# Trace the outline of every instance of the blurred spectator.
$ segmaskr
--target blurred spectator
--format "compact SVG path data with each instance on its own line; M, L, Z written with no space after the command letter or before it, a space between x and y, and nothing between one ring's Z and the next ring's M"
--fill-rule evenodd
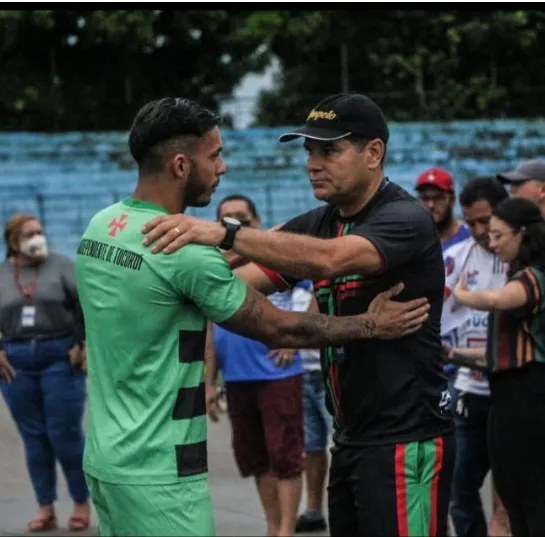
M328 469L328 458L327 449L332 431L332 417L326 407L325 384L320 362L320 351L316 349L300 350L304 369L303 394L303 410L304 432L306 493L307 501L306 510L299 516L296 526L296 533L305 533L325 530L327 526L323 511L324 488ZM311 289L295 286L292 293L293 310L319 312L318 304Z
M469 238L470 234L468 227L461 221L454 217L454 208L456 200L455 193L455 183L449 172L440 168L430 168L419 175L415 186L419 201L428 208L437 226L440 235L443 253L452 246ZM457 369L453 364L445 364L444 370L448 383L449 392L454 402L455 392L454 385ZM445 336L442 332L442 338L444 342L450 345L456 344L449 335Z
M495 207L509 196L502 185L493 176L474 179L465 184L460 194L460 202L465 220L472 233L471 237L445 250L446 285L442 324L453 326L450 337L456 353L469 349L486 348L488 313L469 308L457 307L452 297L452 291L461 278L465 279L472 290L481 290L499 288L505 285L508 265L501 262L490 247L489 232L490 218ZM470 370L466 367L460 367L454 384L456 405L455 421L456 429L456 458L452 486L450 511L457 537L475 537L487 535L487 525L481 501L480 490L490 469L489 451L487 443L487 427L491 402L488 379L483 372ZM492 535L505 535L505 520L501 516L501 504L496 504L490 525L501 532Z
M515 197L521 197L532 201L538 205L543 216L545 216L545 161L534 159L523 162L513 170L508 172L498 174L497 178L509 187L511 195Z
M499 495L503 501L508 513L513 536L541 536L545 534L545 459L543 455L545 411L545 249L545 223L537 206L528 200L512 197L499 204L495 209L490 224L489 234L490 246L502 261L509 263L508 282L504 287L488 290L471 290L466 278L460 279L453 292L456 302L464 306L490 312L488 324L488 338L486 352L491 398L491 407L488 426L488 439L492 471ZM485 353L479 348L473 356L481 359Z
M238 335L213 325L213 339L208 337L206 355L206 396L208 413L213 421L217 421L217 409L218 395L216 385L217 369L222 371L227 399L227 408L232 428L232 441L235 459L242 477L254 476L267 523L267 535L290 535L294 533L302 486L301 477L304 465L303 420L303 369L299 353L289 349L273 351L261 343ZM244 226L259 227L260 220L253 202L244 196L236 195L223 199L218 206L218 219L228 216L238 219ZM272 294L269 298L277 307L286 310L292 309L292 291Z
M56 459L61 463L75 507L68 523L70 530L87 529L89 522L88 493L82 468L83 446L82 418L85 404L84 341L83 317L79 306L72 260L49 251L40 222L33 215L20 214L11 218L5 225L4 236L7 258L0 266L0 328L2 335L0 346L0 388L23 441L28 469L39 507L39 515L28 523L29 530L34 532L51 530L57 527L54 505L56 498Z
M431 168L421 173L417 179L416 186L417 196L420 202L426 206L432 215L437 226L440 236L443 250L471 236L467 227L461 220L454 218L455 194L455 183L450 173L443 169L439 168Z

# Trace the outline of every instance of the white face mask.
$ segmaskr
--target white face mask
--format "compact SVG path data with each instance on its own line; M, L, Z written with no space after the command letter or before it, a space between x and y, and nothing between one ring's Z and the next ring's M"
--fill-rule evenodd
M20 247L20 252L28 257L36 259L37 258L46 258L48 254L48 249L46 237L42 235L35 235L27 240L21 242Z

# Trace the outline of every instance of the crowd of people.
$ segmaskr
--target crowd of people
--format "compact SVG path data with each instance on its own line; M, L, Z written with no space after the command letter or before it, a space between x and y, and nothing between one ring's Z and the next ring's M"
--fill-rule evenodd
M166 98L150 102L139 111L130 130L129 149L139 168L134 194L94 215L82 238L74 263L48 251L39 221L28 215L15 216L6 226L7 259L0 267L1 390L22 438L39 509L28 529L40 531L56 528L54 460L61 462L75 506L68 527L81 530L89 526L89 493L98 515L100 535L214 535L214 520L207 479L206 420L218 421L223 400L217 373L221 372L235 460L241 476L254 478L269 536L328 530L331 535L448 535L450 518L457 537L490 535L537 536L545 532L545 491L541 472L545 460L540 453L545 369L545 162L530 159L513 170L467 181L456 198L455 180L447 170L433 167L416 177L414 197L387 177L383 168L390 131L380 108L364 94L338 94L323 100L310 112L304 126L281 136L280 143L303 137L311 188L324 205L263 231L254 201L241 193L219 201L216 222L183 215L187 207L208 205L225 169L218 117L192 100ZM486 520L479 492L490 470L493 478L491 518ZM81 426L87 375L89 415L84 448ZM300 510L304 475L308 504ZM457 201L462 209L462 221L453 216Z

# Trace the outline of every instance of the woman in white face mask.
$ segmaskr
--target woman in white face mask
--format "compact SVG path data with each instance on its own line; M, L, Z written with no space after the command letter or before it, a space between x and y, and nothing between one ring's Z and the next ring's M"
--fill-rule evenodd
M0 389L24 442L28 469L39 507L39 515L28 523L29 530L35 532L51 530L57 527L54 505L56 498L55 462L58 460L64 472L74 504L74 511L68 523L69 529L76 530L86 529L89 524L88 493L82 468L83 446L82 420L85 402L84 325L76 288L73 262L69 258L49 251L41 224L34 216L21 214L13 217L6 223L4 233L7 260L0 264L0 327L2 337L0 344Z

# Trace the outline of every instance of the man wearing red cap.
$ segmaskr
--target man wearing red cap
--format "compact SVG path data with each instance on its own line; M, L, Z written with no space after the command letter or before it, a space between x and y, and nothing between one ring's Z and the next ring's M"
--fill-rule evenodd
M453 178L446 170L439 168L432 168L421 173L417 180L416 187L418 199L426 206L431 213L438 228L440 235L443 251L454 244L471 236L468 229L464 223L454 217L453 211L455 202L455 186Z
M443 252L452 246L470 237L469 229L461 220L454 218L455 192L455 183L449 172L441 168L430 168L419 175L416 184L416 188L418 199L431 213L439 231ZM449 391L453 394L453 384L457 367L451 364L446 364L445 369L449 382ZM445 263L450 262L445 259Z
M441 168L432 168L420 173L416 183L416 188L418 199L430 212L437 226L440 236L443 254L452 246L470 237L470 231L464 222L454 218L455 192L455 183L450 173ZM444 371L448 380L448 385L451 396L455 396L454 384L456 377L457 367L452 364L445 364ZM445 257L445 265L448 275L450 270L449 265L453 262L453 258ZM453 345L454 341L448 335L442 339L446 343Z

